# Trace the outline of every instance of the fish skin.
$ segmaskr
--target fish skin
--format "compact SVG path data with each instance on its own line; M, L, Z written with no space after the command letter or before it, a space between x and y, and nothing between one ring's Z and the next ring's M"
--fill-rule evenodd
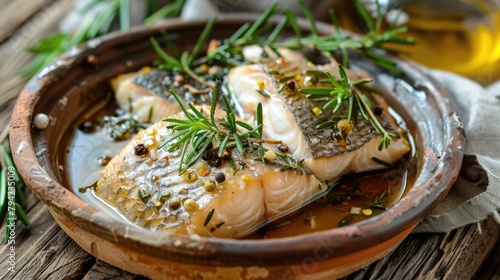
M146 67L136 72L121 75L111 81L111 85L115 92L115 98L120 108L126 112L132 111L138 118L138 121L154 123L163 119L164 117L179 113L180 109L175 99L168 90L174 90L184 104L191 103L199 105L209 105L211 102L211 96L206 86L200 83L187 75L183 75L184 82L180 83L175 80L176 74L162 70ZM262 54L266 54L267 60L277 58L276 54L267 47L263 48L257 45L244 47L243 51L246 61L258 61L264 59ZM279 51L282 56L291 61L304 64L307 63L307 59L299 53L288 49L280 48ZM219 107L223 109L224 105L221 101Z
M185 181L183 176L178 176L178 168L180 157L180 151L169 152L158 148L160 143L172 132L165 128L167 122L158 122L147 129L140 132L118 155L114 157L102 172L94 190L96 194L114 207L131 222L141 227L155 231L183 234L197 234L201 236L211 236L229 238L235 238L247 235L271 219L298 208L327 191L326 187L306 168L300 167L295 170L280 171L284 164L277 159L270 166L254 159L259 157L257 149L242 156L233 150L233 159L236 163L243 162L247 166L235 174L227 161L218 168L206 166L202 159L189 169L198 173L197 180L190 183ZM189 198L194 200L199 208L194 211L189 211L182 205L177 209L173 209L168 205L175 198L184 199ZM213 180L216 172L224 172L226 179L212 192L207 192L202 185L202 181ZM134 149L135 145L148 143L148 154L144 156L135 156ZM139 192L139 188L147 190L150 195L146 202L142 201ZM208 175L203 176L198 172L202 166L209 169ZM204 225L210 210L214 209L212 217L206 226ZM170 198L161 203L160 197L170 192ZM224 114L217 110L216 117L220 118ZM209 113L209 107L203 107L202 112ZM163 160L168 156L168 161Z
M132 111L138 118L139 122L157 122L168 116L179 113L181 110L172 94L168 91L173 90L185 104L189 103L204 104L210 104L212 98L205 87L191 78L185 76L183 84L175 81L175 75L171 73L161 70L141 70L135 73L130 73L115 79L111 83L115 91L115 98L120 108L128 113L132 108ZM200 92L196 92L192 89L200 90ZM150 118L150 110L152 111Z
M247 108L250 114L254 114L257 102L263 104L263 128L264 136L270 139L280 140L288 146L294 157L305 160L305 165L312 170L319 180L334 181L347 172L359 172L381 168L385 167L370 159L376 157L388 163L394 163L411 149L406 141L397 134L395 122L387 111L387 103L381 98L373 98L372 102L380 106L383 111L379 120L386 129L396 135L387 149L390 152L380 151L376 148L381 137L371 123L360 116L357 117L357 123L347 136L342 138L345 142L340 142L333 129L317 130L317 126L333 116L346 115L347 108L343 107L334 115L329 108L317 115L313 112L313 108L322 108L326 101L318 99L307 99L306 95L298 92L298 88L314 87L314 83L308 84L306 70L328 71L334 76L339 76L338 67L331 65L323 65L299 64L284 60L265 63L241 66L232 69L228 75L228 83L237 101L242 108ZM294 90L284 85L279 79L285 76L292 77L296 85ZM353 81L365 78L363 74L347 71L349 79ZM366 162L365 157L369 158L370 162L359 166L351 161L361 159ZM270 97L264 97L255 90L259 85ZM332 86L316 83L318 87Z

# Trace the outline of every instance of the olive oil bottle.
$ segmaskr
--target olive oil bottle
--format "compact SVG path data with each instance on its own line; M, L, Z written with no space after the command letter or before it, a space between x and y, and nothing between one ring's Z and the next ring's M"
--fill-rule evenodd
M381 4L399 6L403 13L399 16L401 23L409 27L406 35L412 37L418 41L417 45L403 47L408 57L429 67L446 70L475 79L479 82L485 84L490 84L500 79L500 0L417 0L407 1L402 0L398 1L380 1ZM352 1L340 1L336 8L342 27L359 32L363 27L358 25L358 16L350 14ZM366 3L375 1L361 0ZM347 11L341 14L340 11Z

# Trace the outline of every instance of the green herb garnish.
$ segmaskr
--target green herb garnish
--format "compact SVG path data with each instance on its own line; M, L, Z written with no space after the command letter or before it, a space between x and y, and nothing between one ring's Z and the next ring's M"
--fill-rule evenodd
M82 13L86 13L75 33L57 33L44 37L33 46L27 50L36 55L32 62L21 70L20 75L24 78L29 78L51 63L56 58L66 51L84 42L113 31L114 24L118 23L120 30L126 30L131 26L130 19L130 0L114 0L106 3L104 8L95 13L88 13L88 11L97 5L103 5L102 1L89 1L88 5L82 9ZM147 11L145 23L150 24L163 18L178 17L186 0L172 0L167 4L163 5L159 10L155 11L151 9ZM150 0L153 6L159 6L161 2L157 0Z
M208 214L204 223L204 226L207 226L211 219L214 213L215 209L213 207Z
M351 219L353 215L351 214L347 214L344 218L339 221L338 226L338 227L342 227L348 224L348 223Z
M216 81L212 94L212 98L210 115L207 117L194 106L188 103L189 111L186 108L175 92L171 90L170 92L176 100L187 119L167 118L163 120L169 123L166 128L173 130L175 133L163 142L159 147L165 147L169 152L181 149L181 158L179 166L179 174L183 173L198 160L210 144L214 141L218 144L218 155L220 156L223 150L230 147L237 149L240 154L244 154L244 147L250 146L250 140L262 140L262 112L257 118L257 122L256 127L237 119L225 95L221 95L225 105L226 117L218 125L215 116L215 111L220 90L220 81ZM247 132L239 132L241 128Z
M356 111L360 113L364 118L371 121L376 129L382 136L382 138L378 145L378 149L387 148L395 134L386 131L372 111L372 109L366 97L359 88L361 86L371 82L372 80L368 79L364 79L353 82L350 81L343 66L339 64L340 81L333 77L331 73L325 72L329 82L333 85L333 87L313 88L305 88L299 89L299 92L306 94L306 97L312 99L325 98L329 101L323 106L323 110L331 109L333 106L332 113L336 113L347 101L348 110L346 119L349 123L354 122L356 117L354 113ZM328 124L320 124L319 127L324 128L329 127L331 123L336 123L337 119L327 120Z
M367 206L366 208L374 208L379 209L386 210L386 205L389 199L388 196L388 191L386 188L379 196L374 198L373 203Z

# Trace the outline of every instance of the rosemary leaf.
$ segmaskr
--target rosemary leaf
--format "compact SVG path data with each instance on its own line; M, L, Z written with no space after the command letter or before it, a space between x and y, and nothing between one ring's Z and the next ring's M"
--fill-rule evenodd
M217 18L216 14L210 18L210 19L205 26L194 48L189 57L189 62L188 60L187 66L189 66L193 60L197 57L201 50L201 49L206 42L215 25Z
M130 0L120 0L120 5L119 9L120 15L120 28L122 31L130 28Z
M214 213L215 209L213 208L212 208L206 218L205 223L204 221L204 226L207 226L211 219Z
M342 219L339 221L338 226L338 227L342 227L346 225L347 225L347 224L350 220L352 218L352 214L349 214L347 215Z
M317 37L318 35L317 29L316 26L316 21L311 10L309 8L305 3L303 0L298 0L300 6L304 15L308 21L311 29L311 33L312 37Z
M363 4L360 0L354 0L354 2L356 9L362 18L364 22L368 28L370 33L376 33L376 30L373 24L371 17Z
M185 0L174 0L162 7L145 19L144 24L149 25L163 18L170 17L178 17L180 14L185 3Z
M277 3L273 3L272 5L267 8L255 23L252 24L250 28L246 31L242 37L245 39L249 39L251 38L256 34L254 34L262 25L266 23L266 22L277 10L278 5Z
M378 164L389 167L393 166L393 164L387 162L380 159L376 157L372 157L371 159L373 159L371 160Z

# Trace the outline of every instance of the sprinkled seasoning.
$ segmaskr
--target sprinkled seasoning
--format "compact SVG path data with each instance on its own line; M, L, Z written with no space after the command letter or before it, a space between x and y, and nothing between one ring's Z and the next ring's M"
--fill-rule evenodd
M210 173L210 169L207 168L209 167L200 167L202 168L198 169L198 172L200 176L205 176L209 174Z
M216 228L210 228L211 233L212 232L216 232L214 231L218 229L225 224L225 222L221 222L219 223L214 227Z
M216 188L216 184L215 182L210 180L211 181L208 181L204 183L204 187L205 191L209 192L213 192Z
M179 85L183 85L185 81L185 80L184 76L180 75L176 75L174 78L175 82Z
M201 157L203 160L208 161L212 159L213 158L212 151L208 150L207 150L205 151L204 151Z
M322 110L318 107L314 107L313 106L312 111L316 116L318 116L322 114Z
M276 157L276 153L274 151L270 150L269 150L267 151L266 151L264 155L264 159L267 160L267 161L272 163Z
M263 90L264 90L264 87L265 85L263 81L257 81L257 85L258 89Z
M352 214L350 214L346 215L340 222L339 220L338 227L340 227L345 226L350 220L352 218Z
M145 203L147 203L148 199L151 195L147 190L139 188L138 193L141 200Z
M162 194L159 199L161 202L165 202L167 200L171 197L171 193L167 192L169 193Z
M297 90L295 89L297 88L294 80L288 80L286 83L287 88L291 91Z
M86 134L95 132L96 131L96 127L95 126L92 122L88 121L87 121L82 124L81 124L79 128L82 132L86 133Z
M279 145L279 150L284 153L288 152L288 150L289 150L287 145L283 144L281 145Z
M199 207L197 203L193 199L189 198L183 202L184 207L186 211L194 211L198 209Z
M134 147L134 151L135 155L139 156L143 156L149 153L149 151L147 147L146 148L144 144L139 144Z
M197 173L192 170L188 170L183 173L183 178L185 182L190 183L195 182L198 178Z
M378 116L382 115L383 111L383 108L381 106L378 105L374 106L373 111L377 116Z
M99 158L97 160L98 164L102 166L105 166L110 162L111 158L105 155L101 155L103 156L99 156Z
M231 157L231 151L230 151L226 149L224 149L221 154L220 158L223 160L229 160Z
M169 205L169 207L173 210L177 210L181 205L181 199L178 197L173 198L170 202Z
M223 172L220 172L216 173L215 177L215 181L218 183L220 183L224 182L226 178L224 173Z
M214 164L213 162L214 167L220 167L222 164L222 160L219 158L217 158L214 162Z

